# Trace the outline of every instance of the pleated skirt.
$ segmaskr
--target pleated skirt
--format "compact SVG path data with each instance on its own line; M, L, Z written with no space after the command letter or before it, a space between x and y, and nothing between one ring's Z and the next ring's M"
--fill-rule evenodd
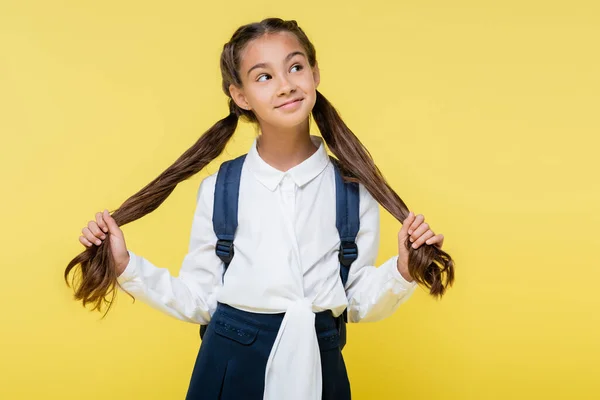
M280 325L285 313L271 314L253 313L237 309L226 304L219 303L203 337L191 376L186 400L263 400L266 364ZM320 351L323 385L322 400L351 400L350 385L344 360L340 348L339 335L333 315L328 311L316 313L315 324Z

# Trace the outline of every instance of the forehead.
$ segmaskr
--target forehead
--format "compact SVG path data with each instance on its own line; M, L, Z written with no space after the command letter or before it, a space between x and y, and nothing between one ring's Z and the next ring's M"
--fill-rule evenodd
M277 32L264 35L248 43L242 52L241 57L241 63L240 67L243 72L252 66L258 63L266 63L274 65L281 63L289 53L296 50L305 52L302 46L294 34L287 32Z

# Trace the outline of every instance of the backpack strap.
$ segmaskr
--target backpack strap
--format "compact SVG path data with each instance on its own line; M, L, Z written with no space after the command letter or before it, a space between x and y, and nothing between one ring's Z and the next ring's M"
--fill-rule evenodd
M243 163L247 154L245 154L234 159L223 162L220 167L217 176L214 195L213 217L212 218L214 231L218 239L216 244L215 251L217 255L224 263L223 280L226 271L234 255L233 241L238 223L238 199L240 180ZM202 340L208 325L200 325L200 336Z
M233 241L238 224L238 200L241 171L247 153L232 160L227 161L221 164L217 177L215 188L213 214L213 228L218 240L216 244L216 253L225 265L223 277L234 255Z
M359 184L355 182L344 182L338 163L338 160L330 156L335 172L336 200L336 225L340 238L339 260L340 262L340 275L344 288L348 278L351 264L358 258L358 249L355 241L360 227L359 208L360 203L359 190ZM346 342L346 323L348 322L347 307L342 314L338 317L336 322L340 336L340 347L342 350Z
M359 209L359 187L357 182L344 182L338 164L339 161L330 156L335 169L336 195L336 225L340 238L339 261L340 259L340 273L343 285L345 286L347 281L351 264L357 259L358 253L358 249L355 242L360 226Z

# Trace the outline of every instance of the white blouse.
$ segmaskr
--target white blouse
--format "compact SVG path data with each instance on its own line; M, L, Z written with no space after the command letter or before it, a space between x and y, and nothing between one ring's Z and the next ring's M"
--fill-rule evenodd
M213 230L212 219L216 173L204 178L199 187L188 252L184 258L178 277L172 276L168 269L155 266L148 260L129 250L130 262L118 279L123 288L137 299L180 320L201 324L209 323L219 301L243 310L259 313L286 313L271 351L265 374L265 399L320 400L322 389L319 348L314 327L315 313L330 309L336 317L348 306L348 322L366 322L380 320L389 316L414 292L417 283L406 281L397 269L397 255L392 256L378 268L374 266L379 246L379 205L363 185L359 184L360 204L360 229L357 237L358 257L351 266L346 286L342 286L338 256L340 240L336 226L335 174L322 138L310 135L318 150L303 162L284 172L269 165L258 155L255 138L242 167L239 196L238 225L234 242L234 256L222 281L224 264L215 252L217 238Z

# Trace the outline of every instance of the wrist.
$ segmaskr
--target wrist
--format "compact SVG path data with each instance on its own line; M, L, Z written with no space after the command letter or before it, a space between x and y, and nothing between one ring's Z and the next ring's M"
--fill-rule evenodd
M413 282L414 280L412 276L410 274L408 270L408 265L402 263L400 257L398 257L397 266L397 268L399 272L405 280L409 282Z
M124 261L116 266L117 277L120 277L123 273L129 264L130 260L130 256L128 253L126 261Z

